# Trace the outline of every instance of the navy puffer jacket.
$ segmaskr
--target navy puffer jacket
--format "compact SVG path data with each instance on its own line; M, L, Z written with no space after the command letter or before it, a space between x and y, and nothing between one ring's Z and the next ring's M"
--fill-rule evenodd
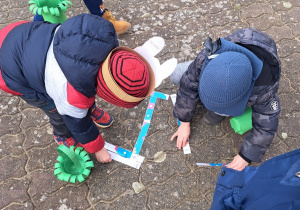
M96 96L96 78L101 62L105 60L110 51L118 46L118 42L115 30L113 25L108 23L108 21L98 16L83 14L70 19L66 20L57 31L54 38L53 47L55 57L59 65L70 84L79 92L88 97Z
M53 37L55 29L60 25L56 24L52 24L44 22L27 22L29 23L24 23L13 28L5 38L0 49L0 67L3 79L8 87L12 90L20 93L29 98L37 98L45 100L51 100L45 89L44 82L45 63L48 49Z
M0 67L3 79L8 87L12 90L20 93L29 98L36 98L46 100L51 100L45 89L44 76L47 53L53 38L54 38L54 55L59 65L70 84L78 91L87 97L95 96L96 92L96 76L101 63L107 56L110 51L118 46L118 42L116 33L112 24L106 20L98 16L87 14L82 14L66 20L62 25L43 22L31 22L22 24L14 28L7 36L4 40L0 50ZM59 28L56 32L57 26Z
M86 151L93 153L102 149L104 145L104 140L90 116L92 112L88 109L94 104L97 84L97 77L101 62L105 60L111 50L118 47L118 42L116 32L112 23L98 16L89 14L82 14L69 19L62 24L52 24L45 22L35 22L21 23L6 33L10 25L1 30L0 34L6 34L2 46L0 37L0 89L12 94L21 95L25 98L30 99L38 99L52 103L54 103L58 112L62 117L64 123L75 139L82 144Z

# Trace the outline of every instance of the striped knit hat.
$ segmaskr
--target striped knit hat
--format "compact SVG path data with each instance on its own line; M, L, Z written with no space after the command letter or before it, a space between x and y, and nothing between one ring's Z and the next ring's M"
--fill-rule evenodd
M129 48L125 47L118 47L113 50L108 56L105 61L101 65L98 73L97 80L97 95L106 101L117 106L125 108L131 108L139 104L142 100L148 96L154 91L155 83L155 79L154 74L148 62L140 55L135 51Z

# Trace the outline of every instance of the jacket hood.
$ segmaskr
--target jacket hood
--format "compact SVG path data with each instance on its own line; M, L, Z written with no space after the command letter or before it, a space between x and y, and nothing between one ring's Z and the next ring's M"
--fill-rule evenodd
M63 23L57 31L54 38L53 45L55 58L68 81L75 89L87 97L93 97L96 93L96 79L98 71L100 67L100 63L105 60L105 59L111 50L118 46L118 42L116 32L112 23L98 16L87 14L82 14L69 19Z

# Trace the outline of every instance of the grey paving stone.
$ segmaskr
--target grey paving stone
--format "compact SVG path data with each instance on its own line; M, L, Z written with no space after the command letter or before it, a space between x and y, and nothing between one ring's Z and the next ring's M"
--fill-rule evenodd
M266 30L274 26L278 26L278 27L282 26L281 16L277 14L263 14L256 18L248 18L247 21L251 27L258 29L262 31Z
M289 56L295 53L300 53L300 43L296 40L282 39L284 40L279 41L277 44L278 55L282 58Z
M300 115L300 111L294 112L296 111L293 111L285 115L285 118L281 118L279 122L279 126L278 131L279 133L284 132L288 134L288 136L295 137L299 137L300 133L299 127L300 125L299 117ZM296 145L298 145L297 143Z
M28 161L28 162L26 165L26 170L30 172L35 170L38 169L45 169L54 168L54 163L55 165L57 156L59 156L58 152L56 151L57 145L56 143L51 144L51 145L44 148L45 147L39 147L33 148L27 151Z
M21 8L25 11L27 12L27 9L29 12L29 8L26 6L28 6L28 2L25 0L18 0L20 1L15 1L9 2L9 7L10 11L13 9L17 8Z
M53 129L51 125L48 124L44 126L40 128L39 128L35 126L27 129L24 131L26 140L24 141L23 148L24 150L28 150L34 147L44 147L54 142L54 139L52 133L53 133Z
M262 3L265 1L263 0L234 0L233 3L235 5L247 6L250 5L257 3Z
M166 157L166 158L163 162L159 163L155 162L154 161L150 159L145 162L142 166L140 170L141 172L141 179L143 184L146 185L152 184L161 183L166 180L170 177L174 175L182 175L186 174L190 172L190 168L185 164L185 158L182 151L179 151L175 153L173 152L171 153L167 152ZM181 157L179 160L178 156Z
M26 129L30 127L41 127L45 125L49 122L49 118L45 115L43 111L35 108L29 108L27 109L22 111L23 119L20 126L21 128Z
M19 133L20 134L12 135L6 135L0 136L0 159L9 155L18 156L24 153L24 151L22 145L23 143L25 138L23 134Z
M26 10L29 8L25 7L23 8L15 8L11 9L8 16L7 17L7 21L11 22L15 22L24 20L28 21L32 21L32 13Z
M21 178L21 177L26 175L25 166L25 165L27 161L27 157L24 155L26 154L23 154L19 156L12 156L14 157L7 156L4 158L0 159L0 167L2 170L1 169L0 179L0 183L4 181L9 178Z
M14 115L2 115L0 118L0 136L7 134L11 134L11 135L19 133L21 130L19 126L22 120L22 115L19 113L18 113Z
M30 178L31 182L30 187L28 190L28 194L32 197L36 196L37 194L41 195L48 196L54 193L59 190L61 189L59 188L65 187L67 183L61 181L57 179L55 179L55 176L52 169L49 170L36 170L30 173Z
M39 195L35 196L32 198L36 206L38 206L38 209L87 209L91 206L90 205L86 199L88 194L88 188L86 184L82 184L75 187L73 186L67 186L63 187L59 190L52 194L48 195Z
M17 107L18 107L19 99L16 97L6 97L4 96L0 98L1 102L2 102L0 106L0 116L6 114L10 115L17 114L19 111Z
M0 2L0 11L3 12L7 11L9 3L8 1L4 0Z
M128 169L130 170L118 170L110 172L109 175L104 176L97 179L97 182L93 181L94 183L90 186L89 201L90 199L93 204L95 204L99 202L105 202L103 201L109 202L116 199L117 198L128 190L132 190L132 183L137 182L138 182L138 171Z
M292 33L289 27L285 25L280 27L275 26L264 31L266 33L270 35L274 40L276 42L280 41L284 39L291 39L295 37Z
M15 202L16 203L21 203L27 201L29 198L27 191L28 188L30 183L28 179L24 178L20 179L12 179L8 180L5 182L1 182L0 185L0 208L3 208L11 203Z
M241 16L244 18L249 18L258 17L264 14L270 14L270 16L273 12L271 5L272 4L262 3L256 3L251 5L247 7L242 7L240 8L241 12Z
M210 205L204 197L200 197L196 200L188 200L181 203L174 208L174 209L183 210L194 210L199 209L204 210L208 209L207 210L210 208L208 206Z
M221 12L214 14L212 14L206 17L207 21L207 28L211 28L210 29L215 26L223 26L229 23L236 22L241 22L241 19L239 15L239 11L235 10L222 10Z
M285 2L279 1L272 2L272 7L274 11L286 11L296 7L299 7L300 6L300 2L296 0L291 0L287 1L283 1Z
M300 30L298 26L297 28L298 24L297 22L295 23L289 23L287 24L290 28L292 32L293 35L295 36L299 36L300 34Z
M294 7L290 10L289 10L281 15L282 19L284 23L298 23L300 19L300 13L299 15L300 9L299 7Z
M112 209L124 210L133 209L144 210L148 209L147 206L147 196L146 192L142 192L138 194L135 194L133 190L129 190L125 192L125 193L121 195L112 202L100 202L96 205L95 205L94 209L99 210L108 209Z
M32 203L30 202L32 201L27 201L23 203L13 203L9 205L2 209L7 210L18 210L22 209L29 210L33 210L34 208Z
M157 209L161 208L162 209L171 208L181 202L181 201L193 196L195 192L199 191L197 184L197 178L192 173L191 175L181 176L174 176L170 179L162 183L155 185L149 187L149 189L150 207L153 209ZM168 189L167 191L165 190Z

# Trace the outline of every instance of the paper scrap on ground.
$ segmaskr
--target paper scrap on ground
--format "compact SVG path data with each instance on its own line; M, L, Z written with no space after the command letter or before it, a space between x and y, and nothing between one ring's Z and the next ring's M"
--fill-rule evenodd
M287 8L291 8L292 6L293 5L289 2L283 2L283 6Z
M287 137L287 133L283 132L282 135L283 139L286 139Z
M160 163L164 161L166 158L167 154L164 152L161 151L157 152L154 156L154 162Z
M146 187L142 184L138 182L134 182L132 185L132 187L137 195L139 193L142 192L145 188Z
M191 154L191 150L188 142L183 148L184 155L185 154Z

